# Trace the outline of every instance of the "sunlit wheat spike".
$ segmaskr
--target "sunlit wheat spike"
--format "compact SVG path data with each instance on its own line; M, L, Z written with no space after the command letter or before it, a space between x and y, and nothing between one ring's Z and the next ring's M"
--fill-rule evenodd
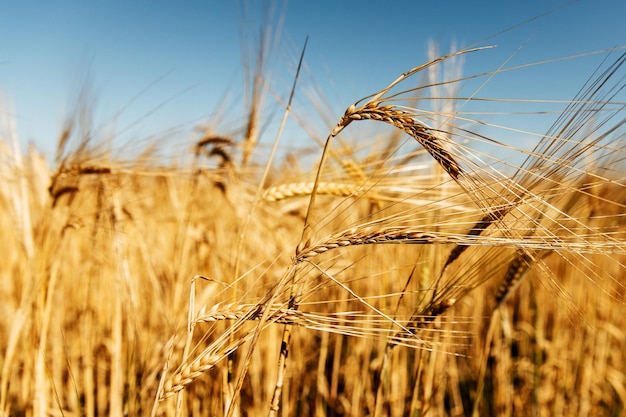
M339 125L347 126L351 122L357 120L372 120L384 122L392 125L407 133L417 141L453 179L457 180L463 173L461 167L452 155L445 149L441 143L445 140L422 123L415 119L412 114L402 109L389 105L385 105L381 106L379 102L369 102L361 107L355 108L351 106L346 112L340 121Z
M289 198L301 196L306 196L310 195L315 184L311 182L300 182L298 183L293 183L283 184L269 188L264 192L263 197L266 201L277 201ZM329 195L346 197L358 194L359 188L357 185L348 183L326 182L320 182L316 193L323 195Z
M283 305L267 306L256 304L231 303L223 306L217 305L207 311L203 310L195 319L195 323L207 323L225 320L246 320L251 321L260 320L266 310L269 310L268 322L286 324L303 325L307 325L307 313L295 309L291 309Z
M581 234L569 237L553 235L515 236L508 234L500 236L486 236L427 231L410 226L399 226L367 225L349 229L326 237L317 241L308 240L298 248L296 259L302 261L338 248L343 248L352 246L382 244L452 244L466 246L480 246L514 248L540 249L553 251L562 250L581 254L588 253L626 255L626 249L620 240L602 239L603 235L592 234L588 235Z
M178 392L182 390L203 374L217 365L222 360L235 350L236 348L231 349L233 350L212 354L205 354L191 363L185 366L171 378L167 380L159 397L159 401L162 401L174 395Z
M230 340L227 335L223 335L214 342L194 359L182 365L172 376L167 379L159 396L159 401L162 401L172 396L183 389L205 373L216 366L222 360L227 357L252 337L253 332L246 332L248 333L238 335Z
M444 236L426 232L408 227L392 227L367 226L355 228L336 234L330 236L317 243L306 245L299 249L297 256L299 260L307 259L337 248L360 245L391 243L401 243L424 244L439 242L455 242L458 240L453 236Z

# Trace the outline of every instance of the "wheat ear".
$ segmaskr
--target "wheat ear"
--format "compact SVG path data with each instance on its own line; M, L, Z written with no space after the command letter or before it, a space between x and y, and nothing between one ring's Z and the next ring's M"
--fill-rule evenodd
M438 137L434 131L421 122L415 119L412 114L400 108L390 105L383 105L379 102L369 102L358 108L351 106L346 112L340 121L340 125L346 126L351 122L355 120L375 120L384 122L402 130L415 139L442 167L454 180L458 179L463 172L459 164L447 150L442 146L441 142L445 140L443 137Z
M270 313L266 321L270 322L288 324L302 324L306 321L305 314L297 310L286 308L282 305L278 305L271 307L259 304L247 304L231 303L223 306L218 304L206 312L203 308L196 318L194 323L203 323L220 321L225 320L247 320L249 321L260 320L266 310Z
M460 238L456 236L443 235L416 230L410 227L392 227L366 226L353 228L340 233L334 234L314 244L309 241L297 251L296 258L299 261L311 258L336 248L370 244L398 243L415 244L450 243L459 243Z
M284 184L272 187L266 190L263 195L264 200L269 201L277 201L289 198L301 196L306 196L310 195L315 184L311 182L300 182L298 183L292 183ZM358 185L346 183L328 183L324 182L319 184L317 194L326 195L341 196L346 197L354 195L358 195L359 187Z
M165 383L159 397L160 402L172 396L180 391L206 372L214 367L222 360L227 357L253 336L253 330L244 335L234 339L224 347L218 345L222 343L214 343L201 354L196 359L180 368L180 370L170 377Z

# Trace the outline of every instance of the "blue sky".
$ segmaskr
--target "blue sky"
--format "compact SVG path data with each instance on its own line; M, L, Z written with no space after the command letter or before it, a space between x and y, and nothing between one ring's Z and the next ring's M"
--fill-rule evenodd
M106 125L113 134L131 142L167 132L181 143L188 141L194 125L213 122L219 109L223 111L218 128L227 131L240 127L243 78L240 33L252 38L257 35L263 5L259 2L198 1L5 1L0 16L0 130L6 139L6 119L14 119L21 143L33 143L43 152L52 156L64 119L73 111L72 103L85 79L89 80L97 124ZM505 2L501 1L389 2L293 1L274 5L283 19L281 38L270 56L272 83L280 97L286 97L303 40L309 36L305 62L307 70L300 87L315 86L328 102L332 113L339 117L347 105L385 86L403 72L425 61L428 39L439 42L444 53L455 40L458 46L468 46L565 3L560 1ZM511 65L626 45L625 0L582 0L481 44L498 44L498 48L465 59L465 74L493 70L527 42L511 61ZM509 97L540 96L570 99L601 59L593 56L559 65L552 65L492 84L497 93ZM288 133L292 143L306 143L308 136L294 127ZM307 100L300 92L296 105Z

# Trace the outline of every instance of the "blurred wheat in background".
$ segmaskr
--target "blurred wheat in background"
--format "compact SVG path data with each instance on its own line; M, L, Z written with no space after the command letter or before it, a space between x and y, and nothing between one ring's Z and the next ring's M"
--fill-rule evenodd
M379 81L382 89L350 106L326 128L311 168L299 168L297 154L268 152L257 147L262 98L268 94L262 58L248 75L250 98L241 134L229 136L200 125L190 151L175 163L158 157L150 146L132 158L123 158L91 124L89 100L80 101L60 136L53 166L33 148L23 154L10 119L4 120L0 154L0 252L0 351L0 413L7 416L186 415L380 416L431 415L622 415L626 402L625 304L626 242L624 54L620 47L596 53L598 68L572 97L533 101L481 95L481 87L496 77L528 67L485 69L485 73L462 75L463 61L491 53L488 45L441 54L431 43L427 62L410 70L398 68L399 79ZM498 123L502 114L510 120L549 116L553 123L545 133ZM306 131L307 119L285 98L277 98ZM510 133L525 137L524 143L508 140Z

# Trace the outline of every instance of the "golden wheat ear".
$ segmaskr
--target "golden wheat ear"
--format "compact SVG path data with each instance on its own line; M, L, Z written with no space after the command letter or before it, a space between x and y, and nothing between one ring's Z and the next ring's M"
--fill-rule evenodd
M458 180L463 172L460 165L456 160L445 148L442 143L447 139L439 136L425 125L414 118L411 113L391 105L385 105L381 106L379 102L368 102L364 106L357 108L352 107L348 109L340 121L340 125L346 126L351 122L357 120L373 120L387 123L403 131L415 139L454 180Z

